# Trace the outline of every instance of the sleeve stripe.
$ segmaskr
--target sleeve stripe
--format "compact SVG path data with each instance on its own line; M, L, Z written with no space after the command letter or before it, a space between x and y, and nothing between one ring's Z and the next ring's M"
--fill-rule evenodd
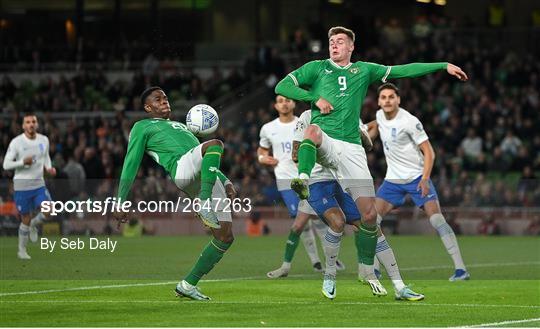
M300 85L299 84L295 76L293 75L291 74L293 73L289 73L288 76L291 77L291 78L296 86Z
M384 84L386 81L386 80L388 77L391 71L391 68L393 67L389 66L388 67L385 74L381 80Z

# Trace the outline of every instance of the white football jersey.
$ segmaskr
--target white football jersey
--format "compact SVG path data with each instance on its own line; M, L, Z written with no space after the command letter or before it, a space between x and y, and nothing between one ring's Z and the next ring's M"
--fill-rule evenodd
M311 116L311 110L305 110L301 115L297 122L296 126L294 130L294 136L293 140L299 142L303 141L304 131L310 124ZM311 173L310 178L309 184L322 181L331 180L335 179L333 175L331 170L320 165L321 164L316 163Z
M39 188L45 185L43 177L44 173L44 168L51 168L51 160L49 154L49 141L47 137L41 134L36 134L36 139L30 139L23 133L12 140L9 145L3 163L4 170L15 170L14 178L14 191L25 191ZM31 155L34 162L30 165L24 165L23 159Z
M277 118L263 125L260 131L260 138L259 145L264 148L272 150L273 157L279 161L274 171L276 177L278 190L285 190L290 189L290 180L298 175L298 170L296 165L292 160L292 143L294 131L298 118L295 116L293 121L287 123L283 123Z
M393 183L402 184L409 183L418 177L423 174L424 157L418 145L429 139L421 123L418 119L403 108L399 108L397 115L391 120L387 120L382 109L376 112L376 118L379 134L382 142L387 164L387 171L385 179Z

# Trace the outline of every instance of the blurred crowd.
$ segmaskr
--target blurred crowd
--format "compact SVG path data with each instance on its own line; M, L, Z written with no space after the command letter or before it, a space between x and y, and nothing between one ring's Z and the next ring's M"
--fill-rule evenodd
M173 64L158 60L150 55L148 61L128 79L119 78L112 82L102 70L96 70L80 71L70 76L60 75L57 80L49 76L37 81L25 80L17 87L7 74L0 78L0 112L9 113L19 112L21 108L26 112L65 112L74 113L84 111L98 112L103 111L129 111L140 109L139 97L142 90L151 85L160 85L168 93L170 98L175 101L189 100L203 102L210 102L242 85L247 81L242 71L233 68L225 75L222 70L216 67L212 68L210 76L204 79L192 69L185 69L179 68Z

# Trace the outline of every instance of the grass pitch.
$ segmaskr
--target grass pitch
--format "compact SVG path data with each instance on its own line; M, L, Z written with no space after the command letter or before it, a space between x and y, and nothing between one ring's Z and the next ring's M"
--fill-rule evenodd
M437 236L389 236L388 240L393 248L405 281L416 291L426 294L426 300L419 302L394 301L391 283L386 279L382 281L391 295L379 298L372 296L369 287L358 283L356 273L357 268L353 237L344 238L340 256L347 266L346 271L338 273L337 298L332 301L325 299L320 292L322 281L321 274L312 271L303 246L299 246L290 277L276 280L266 279L265 273L281 265L285 236L254 238L239 237L220 263L199 285L203 292L214 299L210 302L199 302L175 298L172 289L191 267L209 238L202 237L148 237L129 239L113 237L118 242L116 252L81 250L56 250L52 253L40 249L38 244L29 246L31 262L16 259L17 238L0 238L0 326L124 326L257 327L304 326L315 327L472 326L476 325L534 327L540 326L540 239L533 237L459 237L460 247L472 277L470 281L452 283L447 280L453 271L451 261Z

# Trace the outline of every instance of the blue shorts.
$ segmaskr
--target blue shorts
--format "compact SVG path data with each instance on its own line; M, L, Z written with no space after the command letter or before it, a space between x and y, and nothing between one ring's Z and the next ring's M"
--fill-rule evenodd
M40 208L42 201L52 201L49 192L45 186L41 187L36 189L23 191L15 191L14 196L14 200L18 211L21 215L25 215L31 212L36 209Z
M337 207L341 209L345 215L346 222L349 224L361 218L361 215L352 197L342 189L338 182L334 180L328 180L330 181L325 181L314 183L309 186L310 190L310 196L308 200L310 205L321 219L325 220L323 214L329 209Z
M292 218L296 218L298 209L298 207L300 200L296 193L291 189L287 190L285 190L279 191L286 206L288 210L289 216Z
M410 195L415 205L422 208L426 202L433 200L438 200L437 192L431 180L429 182L430 189L428 194L425 198L421 196L421 190L416 189L421 179L421 175L412 182L405 184L398 184L389 182L385 179L377 192L376 197L380 198L392 204L393 206L398 207L404 204L406 195Z

